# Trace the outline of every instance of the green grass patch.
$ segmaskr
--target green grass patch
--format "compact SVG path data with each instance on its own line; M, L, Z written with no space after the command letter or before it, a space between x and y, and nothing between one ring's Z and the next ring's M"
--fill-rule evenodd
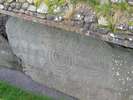
M0 100L53 100L51 97L45 96L40 95L29 92L26 91L21 89L8 84L8 83L1 81L0 82Z

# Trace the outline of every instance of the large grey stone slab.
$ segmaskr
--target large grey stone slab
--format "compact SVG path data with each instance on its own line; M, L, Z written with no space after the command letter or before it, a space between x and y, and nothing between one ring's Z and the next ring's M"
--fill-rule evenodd
M48 86L56 89L73 96L77 97L82 100L128 100L133 94L133 74L132 76L133 68L133 64L132 60L133 58L133 54L132 50L130 51L124 49L112 48L106 43L101 41L79 35L78 34L57 29L48 27L38 24L30 22L26 22L26 21L15 18L11 18L8 22L6 28L7 26L7 32L10 44L15 54L22 59L25 74L29 75L34 80L40 83L48 85Z

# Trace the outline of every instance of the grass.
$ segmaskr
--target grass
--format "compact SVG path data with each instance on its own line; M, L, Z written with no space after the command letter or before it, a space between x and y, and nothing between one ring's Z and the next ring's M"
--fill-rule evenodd
M51 97L45 96L40 95L25 91L19 88L17 88L13 86L8 84L8 83L1 81L0 82L0 100L53 100Z

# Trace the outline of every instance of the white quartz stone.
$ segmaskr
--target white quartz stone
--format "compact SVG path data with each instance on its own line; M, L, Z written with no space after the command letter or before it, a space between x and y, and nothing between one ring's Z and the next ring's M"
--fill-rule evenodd
M48 13L48 7L43 1L38 8L37 11L39 13Z
M102 16L100 16L98 20L98 24L100 25L107 26L108 24L108 22L106 18Z

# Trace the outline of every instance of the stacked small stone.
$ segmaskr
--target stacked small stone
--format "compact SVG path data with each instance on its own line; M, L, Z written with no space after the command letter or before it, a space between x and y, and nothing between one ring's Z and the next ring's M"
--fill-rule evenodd
M14 0L16 1L12 0L6 0L8 1L3 0L0 0L0 9L11 11L15 12L24 13L29 15L33 15L39 13L37 14L41 13L43 15L40 17L44 16L44 12L43 11L41 12L40 13L38 9L40 8L38 8L33 4L33 0Z
M0 9L17 13L20 13L28 15L37 17L42 19L56 21L54 22L59 22L64 21L64 16L61 14L62 15L56 14L58 15L54 14L52 15L48 13L48 8L44 2L38 7L37 8L34 4L34 0L0 0ZM106 21L102 16L98 18L97 19L95 14L90 8L83 5L84 6L79 7L78 11L77 9L76 11L72 17L69 19L72 21L68 23L72 25L80 28L84 31L86 32L91 29L92 30L96 31L96 23L105 25L106 23ZM124 30L133 31L133 26L129 26L124 23L125 24L120 24L116 25L116 28L122 30ZM62 7L63 8L57 7L57 9L53 10L57 13L61 11L62 11L62 13L65 13L66 9L68 10L68 7ZM100 0L103 2L107 1L111 1L113 3L127 2L123 0ZM133 4L133 0L128 0L128 2L131 6ZM101 29L103 33L107 32L106 29ZM103 4L102 2L101 4ZM65 10L63 9L65 8ZM131 19L133 18L129 18Z
M48 13L48 7L43 3L38 7L35 6L33 2L35 1L32 0L0 0L0 9L13 12L18 13L26 14L28 15L37 17L42 19L51 20L58 22L59 22L64 20L64 16L61 14L62 15L56 14L58 15L54 14L52 15ZM74 15L70 18L71 22L69 24L71 23L72 25L80 27L84 30L89 30L90 24L94 22L96 22L96 18L92 11L86 7L82 7L77 10L79 11L76 11ZM67 6L60 8L61 7L57 7L57 9L53 10L57 13L61 11L63 12L61 13L65 13L67 9L68 11L68 6Z

